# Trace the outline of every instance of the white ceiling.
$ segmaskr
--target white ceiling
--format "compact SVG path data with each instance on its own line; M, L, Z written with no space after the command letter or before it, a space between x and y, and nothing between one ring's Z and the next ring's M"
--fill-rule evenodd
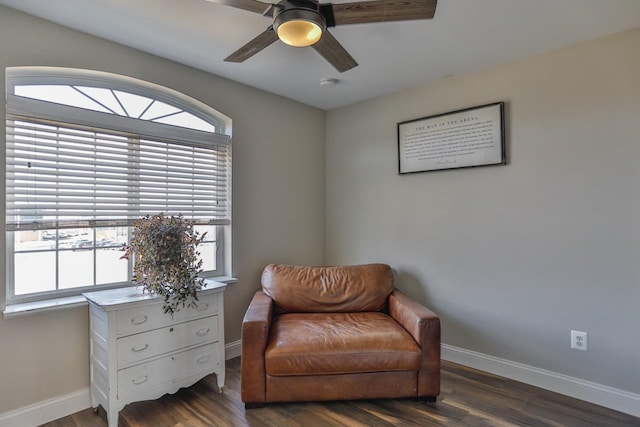
M361 65L342 74L337 72L311 48L291 48L278 41L241 64L222 62L226 57L269 26L270 19L257 14L200 0L0 0L2 4L54 22L163 57L326 110L438 80L449 76L462 74L640 26L640 0L440 0L433 20L411 21L340 26L329 30ZM339 84L331 89L321 87L319 83L322 78L338 78Z

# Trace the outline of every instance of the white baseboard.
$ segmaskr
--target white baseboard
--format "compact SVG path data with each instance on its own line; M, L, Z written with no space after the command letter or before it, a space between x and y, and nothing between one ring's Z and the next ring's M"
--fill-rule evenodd
M0 427L21 427L38 426L83 410L91 406L89 387L81 390L36 403L19 409L0 414Z
M0 414L0 427L25 427L36 426L56 420L91 407L90 390L87 388L66 395L60 396L30 405L11 411ZM225 361L241 355L241 340L225 344Z
M242 344L241 340L238 340L233 342L227 343L225 345L225 360L229 360L241 356L241 352Z
M614 388L527 365L445 344L442 344L442 359L518 381L582 400L635 416L640 418L640 395Z

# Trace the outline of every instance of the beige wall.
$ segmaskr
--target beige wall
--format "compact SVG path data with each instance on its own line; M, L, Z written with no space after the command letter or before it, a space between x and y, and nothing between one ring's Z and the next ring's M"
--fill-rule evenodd
M450 78L435 84L331 111L327 114L326 177L326 260L330 265L380 261L389 263L396 269L399 287L437 311L443 319L443 343L640 394L639 339L640 312L640 28L631 31L472 74ZM496 101L506 101L508 165L398 176L396 123ZM589 350L583 353L569 348L571 328L589 333Z
M226 342L240 340L240 322L250 298L259 285L259 276L264 265L273 262L321 264L324 259L324 112L267 93L22 14L0 5L0 71L8 66L41 65L94 69L126 75L169 87L210 105L233 119L233 272L240 280L226 291ZM5 320L0 318L0 414L88 387L88 315L86 307ZM4 280L0 290L0 303L4 302ZM0 125L0 136L5 134L3 119ZM1 104L0 116L4 116L4 103ZM4 94L4 76L0 88Z
M640 394L639 341L634 339L640 320L640 263L640 180L638 130L640 111L640 29L473 74L451 78L428 86L325 113L248 87L0 7L0 66L45 65L86 68L124 74L173 88L213 106L233 119L234 274L241 280L226 291L226 342L240 339L240 321L265 263L338 264L379 261L390 263L397 271L398 287L434 308L443 318L443 341L450 344ZM80 308L0 321L0 414L88 387L87 308ZM509 165L401 176L397 175L396 122L496 101L506 101ZM569 350L569 329L588 331L590 350L585 353ZM4 301L4 286L0 286L0 302Z

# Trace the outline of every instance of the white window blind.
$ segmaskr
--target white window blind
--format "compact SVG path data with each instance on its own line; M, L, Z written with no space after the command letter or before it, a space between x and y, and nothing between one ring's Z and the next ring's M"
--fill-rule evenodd
M104 129L12 114L7 114L6 183L6 219L7 231L31 230L61 228L127 225L144 215L162 212L169 215L181 214L199 224L230 224L228 196L230 175L230 145L218 142L188 141Z

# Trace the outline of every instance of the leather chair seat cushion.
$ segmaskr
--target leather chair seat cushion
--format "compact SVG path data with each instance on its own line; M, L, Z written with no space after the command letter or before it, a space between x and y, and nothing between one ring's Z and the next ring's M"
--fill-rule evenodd
M394 280L391 268L385 264L372 264L352 266L321 267L293 266L278 264L270 264L264 269L261 280L263 292L274 300L277 313L296 312L300 313L315 312L357 312L380 311L385 307L389 296L394 288Z
M418 371L421 363L421 352L419 346L407 331L388 315L380 312L359 312L357 313L292 313L280 315L274 318L265 354L265 368L268 375L277 376L346 374L389 371Z

